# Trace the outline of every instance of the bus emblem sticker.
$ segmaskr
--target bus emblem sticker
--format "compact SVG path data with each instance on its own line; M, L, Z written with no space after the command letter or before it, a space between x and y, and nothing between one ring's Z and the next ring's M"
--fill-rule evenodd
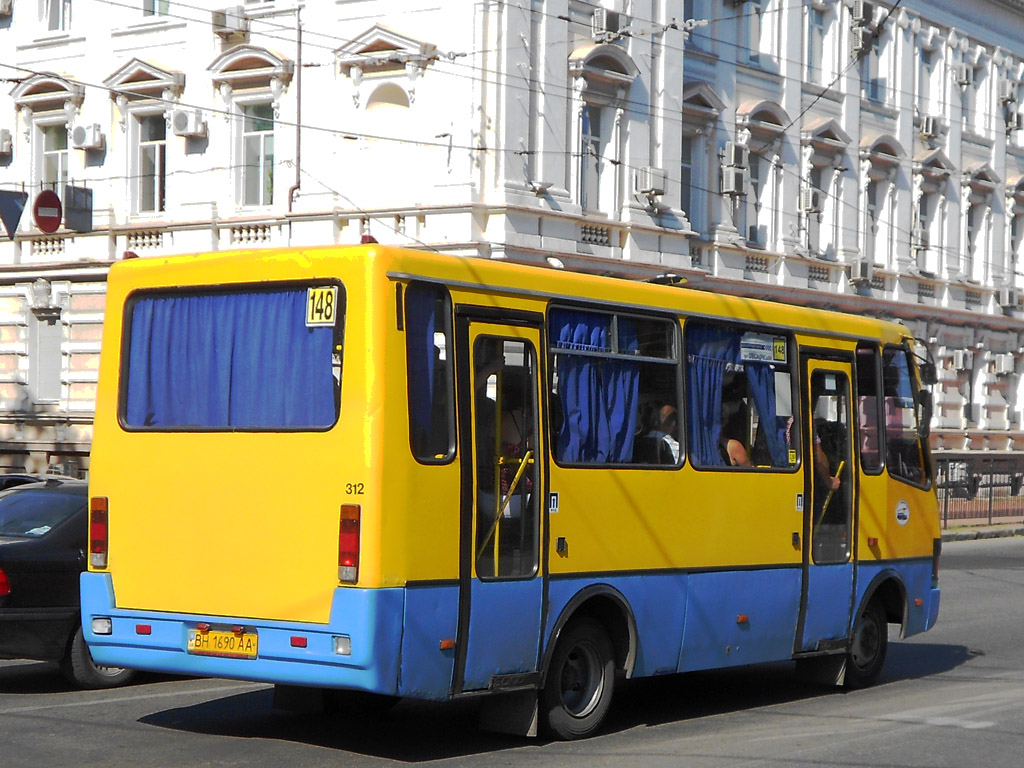
M337 286L322 286L320 287L310 287L307 292L306 315L306 327L334 326L337 312L337 306L338 290Z
M910 509L907 501L902 499L897 503L895 514L897 522L900 526L904 526L908 523L910 515Z

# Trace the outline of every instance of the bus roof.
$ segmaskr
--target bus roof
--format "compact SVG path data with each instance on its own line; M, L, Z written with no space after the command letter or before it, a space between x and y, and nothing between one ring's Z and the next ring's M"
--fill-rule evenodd
M664 285L494 260L463 257L374 244L370 245L270 248L204 253L157 258L134 259L113 265L110 277L112 287L126 281L125 289L240 283L286 279L337 276L330 262L346 261L370 263L393 279L417 279L443 283L453 288L490 294L532 296L556 301L567 299L622 309L655 310L785 327L810 334L879 339L895 343L911 335L900 323L863 316L689 288L684 284Z

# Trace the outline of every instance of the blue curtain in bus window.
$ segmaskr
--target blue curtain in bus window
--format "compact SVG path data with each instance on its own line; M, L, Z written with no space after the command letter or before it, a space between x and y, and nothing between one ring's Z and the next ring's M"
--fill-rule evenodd
M775 375L775 368L767 363L747 362L745 368L752 399L760 419L760 428L763 432L770 456L772 466L788 467L787 448L785 438L786 425L779 423L776 406Z
M305 327L305 289L271 292L247 292L142 298L134 306L131 319L125 418L129 426L159 428L189 427L215 429L238 428L314 428L331 426L335 419L335 382L332 370L333 327Z
M703 466L724 466L726 462L720 449L722 396L724 376L727 368L743 365L752 399L764 429L765 438L773 466L786 466L788 461L785 440L785 424L780 424L777 417L774 369L770 364L753 361L742 362L740 353L742 333L734 330L690 324L686 330L689 426L689 436L695 464Z
M406 292L406 324L408 336L408 361L410 416L415 433L426 436L430 432L434 400L435 370L435 290L425 286L411 285Z
M734 331L692 324L686 328L687 372L688 383L687 398L689 437L694 463L701 466L725 466L725 461L720 451L722 395L724 376L728 364L738 362L740 335Z
M562 402L563 421L556 448L556 456L559 461L570 463L625 463L631 460L636 425L639 382L639 365L626 360L616 360L578 355L564 354L558 356L559 383L558 392ZM611 316L577 311L553 310L549 318L549 336L552 347L556 350L611 352ZM619 352L632 352L638 349L635 324L621 317L618 324Z

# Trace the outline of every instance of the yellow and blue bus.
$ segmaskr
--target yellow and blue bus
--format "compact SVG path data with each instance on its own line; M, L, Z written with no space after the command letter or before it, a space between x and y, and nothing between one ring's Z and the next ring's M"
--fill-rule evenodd
M791 660L815 677L855 686L871 684L883 668L890 624L907 636L930 629L938 617L940 531L927 437L929 407L912 336L897 323L663 285L370 245L280 249L132 260L110 270L90 476L90 565L82 580L82 613L87 642L98 664L274 683L281 704L328 691L380 702L396 696L435 700L483 694L482 715L491 727L570 739L593 733L607 713L616 679Z

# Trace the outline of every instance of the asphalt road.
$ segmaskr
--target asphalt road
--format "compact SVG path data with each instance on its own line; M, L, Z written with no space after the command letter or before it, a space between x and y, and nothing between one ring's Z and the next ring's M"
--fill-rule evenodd
M269 686L212 679L179 679L147 675L127 688L89 693L70 689L51 665L0 661L0 766L377 766L431 762L447 765L557 766L706 767L902 766L1020 768L1024 755L1024 538L945 543L941 581L943 601L939 624L928 634L892 643L882 681L870 690L845 692L795 682L789 664L630 682L622 688L604 734L583 742L557 743L480 733L475 726L475 705L468 701L443 706L405 701L385 717L368 718L342 714L303 716L272 713Z

